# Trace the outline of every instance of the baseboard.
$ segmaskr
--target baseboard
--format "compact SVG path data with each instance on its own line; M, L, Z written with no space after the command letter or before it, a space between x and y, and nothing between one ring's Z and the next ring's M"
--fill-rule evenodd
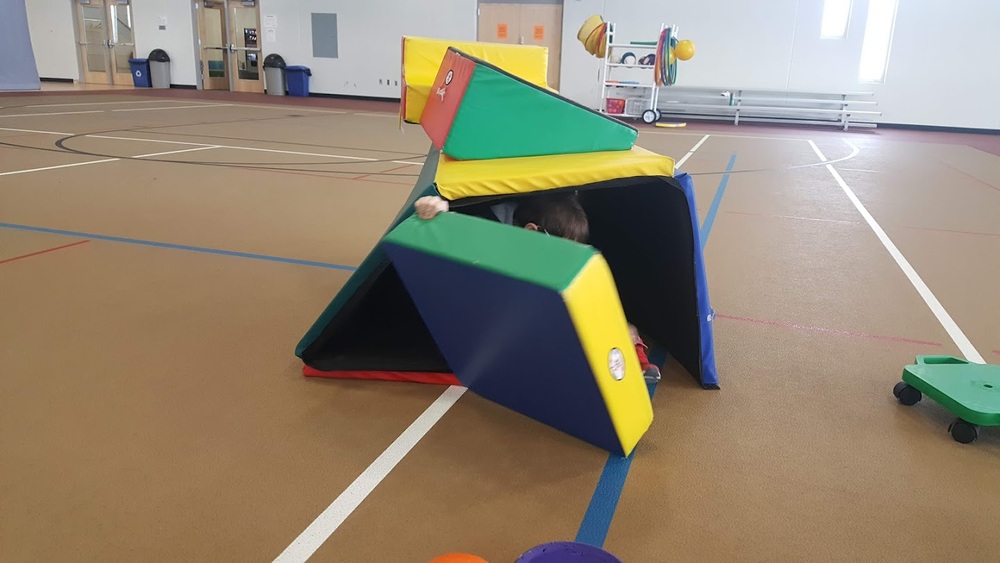
M977 128L937 126L910 124L886 123L879 123L878 127L882 128L911 130L935 132L967 133L972 134L981 134L1000 135L1000 129Z
M39 80L42 82L66 83L74 83L75 81L74 79L68 78L41 77L40 77Z
M182 84L171 84L170 87L172 89L197 89L196 85Z

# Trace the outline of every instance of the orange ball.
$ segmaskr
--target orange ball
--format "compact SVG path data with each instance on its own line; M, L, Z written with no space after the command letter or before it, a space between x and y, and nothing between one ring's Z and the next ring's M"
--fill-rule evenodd
M488 563L488 561L482 558L472 554L462 553L451 553L436 557L428 563Z

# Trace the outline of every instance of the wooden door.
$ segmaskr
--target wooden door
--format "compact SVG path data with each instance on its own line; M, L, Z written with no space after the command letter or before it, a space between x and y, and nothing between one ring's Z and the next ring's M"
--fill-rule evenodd
M110 50L109 27L106 7L102 1L89 4L76 3L79 46L82 65L82 82L88 84L99 84L108 85L112 83Z
M477 40L483 42L535 45L548 47L547 83L551 87L558 90L561 47L563 5L559 4L507 3L481 3L479 5L479 12Z
M547 78L548 86L554 89L558 89L561 51L563 6L559 4L520 4L519 28L521 37L520 44L544 46L548 48L548 71Z
M230 90L228 65L229 55L227 40L226 12L224 0L205 0L197 6L202 70L202 88L208 90Z
M257 2L246 0L228 0L230 21L229 42L230 75L232 79L232 91L241 92L264 93L262 61L259 32L259 24L260 20Z
M483 42L514 44L518 44L520 36L520 4L479 3L478 29L477 40Z
M133 85L129 59L136 57L135 48L133 22L130 0L105 0L110 30L111 66L112 81L116 85Z

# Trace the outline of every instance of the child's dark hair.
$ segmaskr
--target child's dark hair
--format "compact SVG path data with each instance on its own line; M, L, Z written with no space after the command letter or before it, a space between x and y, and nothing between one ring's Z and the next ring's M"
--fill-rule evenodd
M548 234L582 243L586 243L589 237L589 224L586 214L575 193L536 194L519 201L513 215L513 225L523 227L532 222Z

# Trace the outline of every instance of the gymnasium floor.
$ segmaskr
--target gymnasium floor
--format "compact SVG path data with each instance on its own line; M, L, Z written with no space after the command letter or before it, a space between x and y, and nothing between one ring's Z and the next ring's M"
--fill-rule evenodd
M448 410L456 391L434 386L305 379L293 346L382 233L410 190L429 142L418 127L399 131L394 104L183 92L122 92L0 96L0 561L237 561L302 560L318 544L313 561L423 561L445 552L464 551L502 562L542 542L571 539L613 514L607 506L587 511L609 456L596 449L466 393ZM1000 362L1000 137L879 130L855 132L693 124L684 130L642 128L640 145L677 158L695 176L713 306L721 391L704 391L671 363L653 399L656 421L636 452L604 545L626 561L995 561L1000 545L994 524L1000 517L1000 430L984 429L975 445L957 445L945 431L952 416L927 399L911 409L897 405L890 390L914 355L979 353L987 361ZM381 455L415 422L417 427L447 410L396 466L387 468ZM944 313L969 339L960 349L938 319ZM934 310L899 266L898 257L933 294ZM872 226L882 229L900 253L890 254Z

